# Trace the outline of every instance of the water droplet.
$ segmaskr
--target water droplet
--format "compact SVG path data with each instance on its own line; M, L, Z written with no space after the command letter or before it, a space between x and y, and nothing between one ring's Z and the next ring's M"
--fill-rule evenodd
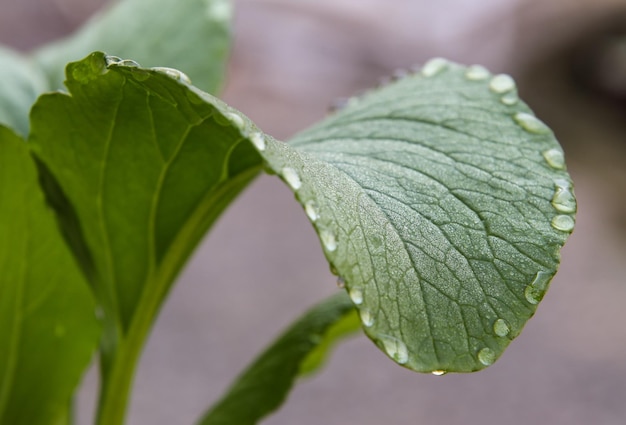
M310 200L305 203L305 211L311 222L314 222L319 219L319 215L317 209L318 207L315 201L311 200Z
M184 73L178 70L173 68L163 67L152 67L151 70L164 74L173 79L180 82L191 85L192 83L189 77Z
M525 288L524 294L527 301L531 304L538 304L541 300L543 297L544 292L537 289L530 285Z
M542 154L549 166L555 169L565 169L565 161L563 152L559 149L553 148L543 152Z
M575 224L574 220L571 216L567 215L557 215L552 219L551 224L553 228L560 231L569 232L573 231Z
M400 364L404 364L408 362L408 350L405 344L401 341L396 338L389 336L384 335L380 339L384 348L389 357L390 357L395 361Z
M363 294L361 290L357 288L351 288L348 293L350 298L354 304L359 305L363 303Z
M484 348L479 351L477 356L479 361L483 364L483 365L488 366L494 363L496 356L494 352L494 351L489 348Z
M114 65L115 65L122 61L123 60L119 57L115 56L105 56L105 62L107 66Z
M255 147L260 151L264 151L266 147L266 144L265 137L262 133L258 132L255 132L250 136L250 140Z
M510 106L515 105L518 101L519 99L517 94L514 90L503 95L500 100L504 105Z
M421 72L425 77L431 77L436 75L443 71L448 65L448 61L442 58L433 58L426 62L426 64L422 67Z
M437 376L441 376L446 374L446 371L442 370L435 370L431 372L433 376L434 375Z
M232 112L226 112L228 113L224 113L224 117L226 118L228 122L236 127L240 130L244 130L245 124L244 120L240 114Z
M344 288L345 286L345 281L343 277L339 276L338 275L336 282L337 286L340 288Z
M335 251L337 247L335 235L330 231L328 230L322 230L319 235L322 242L327 251L331 252Z
M281 173L286 182L293 190L297 190L301 188L302 182L296 170L290 167L284 167Z
M575 212L577 208L577 204L576 199L574 195L571 191L571 186L569 181L565 180L555 180L556 189L554 195L552 199L552 204L555 209L560 212L567 213L571 213Z
M369 327L373 326L374 322L374 318L373 317L368 309L362 308L359 312L360 318L362 323L365 327Z
M500 74L493 77L490 82L489 85L490 90L496 93L502 94L510 91L516 88L515 82L511 76L506 74Z
M542 299L546 291L553 274L543 271L539 271L536 275L534 279L531 284L526 287L524 293L526 300L531 304L538 304Z
M494 322L493 327L494 332L497 336L504 337L508 335L510 331L509 325L508 325L506 321L500 318Z
M118 62L117 63L118 66L135 67L140 67L139 63L133 60L131 60L125 59L127 60L122 60Z
M468 80L479 81L487 79L491 75L488 69L480 65L473 65L468 67L465 73L465 76Z
M533 115L524 112L520 112L514 115L514 120L525 130L531 133L540 134L546 134L552 132L547 125Z
M208 7L207 12L209 18L216 21L227 21L231 19L232 14L232 10L231 6L228 1L222 0L207 0Z

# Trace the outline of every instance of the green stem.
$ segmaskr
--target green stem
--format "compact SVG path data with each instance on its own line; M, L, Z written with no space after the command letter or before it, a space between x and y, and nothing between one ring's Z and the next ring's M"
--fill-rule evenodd
M119 332L118 324L110 323L108 327L111 344L102 347L101 369L102 381L97 420L97 425L123 425L126 413L130 391L139 357L161 305L173 281L194 248L215 221L236 196L260 172L260 167L256 166L241 172L208 192L178 234L158 267L145 284L143 292L126 335Z

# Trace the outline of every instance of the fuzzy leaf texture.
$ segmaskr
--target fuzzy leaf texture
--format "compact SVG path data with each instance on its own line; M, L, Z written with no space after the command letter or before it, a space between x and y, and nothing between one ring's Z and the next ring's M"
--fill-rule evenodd
M99 334L93 298L58 229L54 215L45 203L43 194L39 186L36 168L24 141L9 130L0 126L0 246L0 424L15 425L42 425L57 424L68 415L73 392L96 347Z
M366 334L394 361L414 371L439 373L476 371L492 364L533 315L559 265L561 248L574 227L576 207L572 183L566 170L563 153L551 130L518 98L514 81L507 75L492 76L483 66L466 67L434 58L419 71L350 101L346 108L294 138L289 145L269 140L262 152L269 165L292 188L318 233L328 260L344 281L351 299L358 308Z

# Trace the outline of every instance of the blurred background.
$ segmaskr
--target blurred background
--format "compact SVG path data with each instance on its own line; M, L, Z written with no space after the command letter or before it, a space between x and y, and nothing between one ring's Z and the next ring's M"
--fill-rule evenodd
M362 335L339 346L323 372L299 384L282 410L265 421L267 425L369 424L481 424L622 425L626 423L626 80L626 0L441 0L235 0L234 48L223 98L255 121L265 131L283 140L325 116L331 102L377 84L379 79L438 55L466 64L481 63L497 73L508 72L518 80L521 97L553 128L565 149L579 202L576 230L563 251L563 264L535 317L495 365L477 374L436 376L415 374L393 364ZM128 423L132 425L191 424L265 344L307 307L337 290L314 232L289 190L276 178L262 176L230 208L198 250L163 309L139 368ZM0 42L25 51L39 44L71 32L104 2L100 0L0 0ZM80 397L79 424L90 425L97 377L87 374Z

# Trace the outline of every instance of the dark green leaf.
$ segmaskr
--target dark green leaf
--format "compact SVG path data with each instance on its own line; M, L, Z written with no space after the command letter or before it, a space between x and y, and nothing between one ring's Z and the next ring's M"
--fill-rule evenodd
M573 229L576 206L571 180L565 169L562 150L551 131L518 99L514 82L506 75L492 76L482 67L467 68L436 58L414 74L351 101L348 107L295 138L290 146L269 139L263 154L270 167L290 185L316 228L328 259L344 280L349 294L359 309L364 328L369 337L396 362L416 371L440 373L477 371L493 363L535 311L557 269L562 246Z
M116 2L93 18L71 37L46 46L35 53L34 58L43 68L49 77L51 87L61 87L64 75L63 71L66 63L77 60L96 50L105 51L109 54L133 59L145 66L174 66L185 71L197 86L214 93L221 86L229 47L229 29L231 17L231 5L229 0L122 0Z
M67 412L73 392L97 344L99 329L95 316L93 298L59 232L53 214L45 204L43 195L38 185L36 168L28 152L26 143L6 128L0 126L0 243L0 423L8 425L27 425L56 424Z
M55 93L42 96L33 108L30 144L40 160L47 195L59 214L67 240L87 275L105 315L107 333L102 344L105 394L102 408L116 419L101 414L101 424L120 423L135 363L151 324L175 277L204 233L231 201L261 169L261 158L251 144L243 141L246 134L262 135L218 100L188 85L185 76L177 71L144 69L112 60L98 52L81 61L67 65L67 83L69 94Z
M322 360L336 341L359 328L359 320L349 298L343 293L332 297L315 306L301 317L257 358L236 381L223 398L212 407L198 424L203 425L253 425L278 408L284 401L296 378L301 375L312 371L320 365Z

